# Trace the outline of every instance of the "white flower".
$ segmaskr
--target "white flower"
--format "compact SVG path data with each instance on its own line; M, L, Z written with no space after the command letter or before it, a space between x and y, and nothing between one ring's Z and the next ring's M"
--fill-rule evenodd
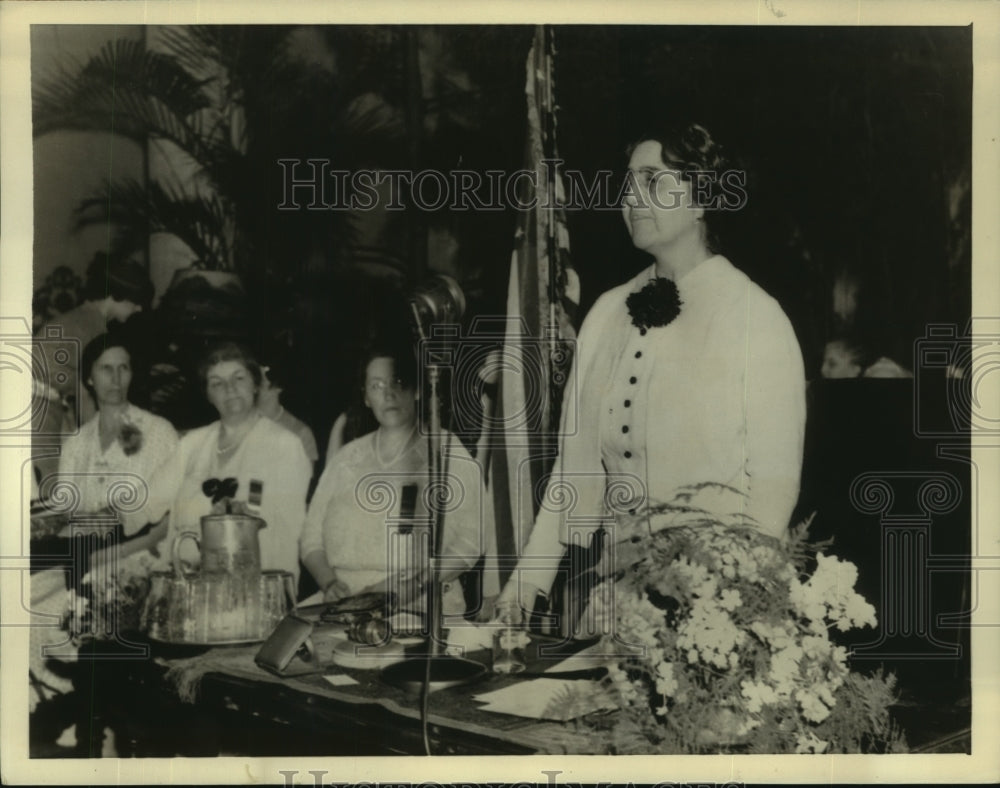
M816 692L819 697L826 705L832 709L837 703L830 685L820 684L816 685ZM838 680L836 683L839 688L840 683Z
M770 642L772 627L765 622L757 620L752 622L750 626L751 631L759 637L763 642L768 643Z
M826 617L828 608L826 602L828 597L823 588L814 582L816 575L804 584L794 579L789 585L789 596L795 612L814 622L823 622Z
M838 560L835 556L818 554L816 571L804 584L794 580L789 583L790 598L796 612L810 620L810 628L818 633L820 620L834 622L839 630L845 631L858 626L876 626L875 609L853 590L857 579L857 568L852 562Z
M750 626L751 631L771 647L772 651L778 651L787 648L793 644L795 636L795 631L787 621L780 626L776 625L772 625L762 621L755 621Z
M798 754L813 754L824 753L829 743L819 739L811 730L803 734L799 734L797 741L795 752Z
M788 697L792 693L799 675L799 661L802 656L802 649L794 644L773 653L769 678L780 696Z
M814 691L807 689L800 689L795 693L795 697L798 702L804 717L811 722L820 723L830 715L830 708L833 704L832 696L828 690L822 692L824 697L820 698L820 691L826 689L817 684ZM824 698L830 699L830 706L826 705Z
M720 599L720 606L727 611L732 611L742 605L742 599L739 590L733 589L726 589L721 592Z
M844 614L840 620L846 619L851 625L856 627L865 626L877 627L876 612L874 606L868 603L861 595L855 593L850 596L844 608ZM842 627L838 620L838 628L845 632L848 627Z
M830 653L832 645L827 637L811 636L805 636L802 640L802 648L807 656L813 658L818 658Z
M772 687L765 683L760 681L754 681L744 680L741 684L741 692L747 703L747 709L752 713L759 713L763 706L777 703L779 699L777 694Z
M672 663L666 662L660 662L656 664L656 670L657 674L656 685L657 692L667 697L672 697L678 688L678 683L675 676Z
M642 651L615 666L609 678L623 708L648 720L668 714L681 725L701 713L700 698L718 696L721 687L737 709L733 722L744 736L762 725L764 716L779 717L784 744L804 753L821 753L840 743L823 741L811 730L815 724L828 719L849 674L846 648L832 644L829 631L875 624L875 609L856 592L857 566L833 556L817 554L814 572L806 576L792 550L749 533L709 527L684 529L652 546L673 551L669 560L647 563L619 585L613 605L621 640L644 647ZM679 602L673 613L677 621L667 626L667 613L650 600L645 588L653 588ZM655 687L656 700L650 702L649 690ZM731 697L733 684L739 687L737 698Z
M623 642L644 647L648 649L659 646L658 637L663 628L663 612L650 602L646 594L629 593L619 587L614 597L617 604L615 621L618 635Z
M617 664L612 664L608 666L609 676L613 688L618 694L625 705L638 701L640 696L633 682L628 677L626 672Z
M678 627L677 647L697 650L702 661L725 670L730 664L728 655L745 642L746 634L733 621L714 599L697 599L692 606L689 618Z

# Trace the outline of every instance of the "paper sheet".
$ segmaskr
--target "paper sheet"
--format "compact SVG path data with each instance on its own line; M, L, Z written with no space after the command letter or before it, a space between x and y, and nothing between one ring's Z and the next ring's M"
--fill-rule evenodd
M555 659L540 659L538 665L535 670L553 674L598 668L607 664L609 657L607 653L607 646L599 642L561 660Z
M343 674L332 674L330 675L324 675L324 679L334 686L345 686L358 684L359 682L350 676Z
M536 719L544 719L564 721L598 710L616 708L614 703L596 681L541 678L518 683L502 689L474 696L474 700L484 703L483 710Z

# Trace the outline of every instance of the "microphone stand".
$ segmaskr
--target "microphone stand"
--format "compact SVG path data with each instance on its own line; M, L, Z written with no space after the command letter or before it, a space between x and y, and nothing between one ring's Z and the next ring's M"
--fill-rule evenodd
M420 689L425 749L430 755L430 748L426 730L426 715L427 695L436 690L470 683L483 677L487 669L478 662L445 654L443 625L441 563L443 549L444 517L442 502L446 481L442 447L441 402L439 389L440 365L431 353L430 363L426 365L429 387L428 483L430 494L426 500L429 508L430 540L429 573L430 587L427 596L427 630L430 640L430 650L415 660L406 660L386 667L381 674L384 680L411 692ZM417 305L411 302L414 319L422 344L427 342Z

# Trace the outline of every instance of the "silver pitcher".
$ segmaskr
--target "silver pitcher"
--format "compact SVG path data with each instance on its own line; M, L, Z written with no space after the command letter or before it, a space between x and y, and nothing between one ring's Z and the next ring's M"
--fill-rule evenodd
M261 562L258 531L267 525L261 518L240 514L217 514L201 517L201 535L192 530L182 532L174 541L172 548L172 558L174 571L178 577L184 576L180 553L181 544L187 539L192 539L198 544L201 555L201 574L222 573L237 576L260 576Z

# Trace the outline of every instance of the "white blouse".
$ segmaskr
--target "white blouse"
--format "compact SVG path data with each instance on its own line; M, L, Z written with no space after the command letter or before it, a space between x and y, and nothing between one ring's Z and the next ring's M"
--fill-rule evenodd
M262 569L289 571L297 580L299 573L298 544L305 518L305 503L312 467L297 435L261 415L230 457L221 455L217 451L220 422L193 430L182 438L177 452L155 477L146 511L149 521L156 522L168 511L170 515L168 536L159 549L165 566L170 559L172 542L182 531L191 530L200 533L200 518L211 513L212 501L202 490L205 480L233 477L237 482L237 490L233 500L243 503L250 511L264 520L267 525L259 532ZM188 560L196 559L194 543L185 542L180 556Z
M629 282L604 294L587 316L577 343L577 355L564 399L564 418L560 454L549 485L571 483L576 494L572 510L546 503L540 512L518 568L539 570L526 579L543 590L551 585L556 563L575 528L590 529L614 515L673 500L679 487L711 481L742 491L742 510L767 533L784 534L798 497L805 423L805 377L801 353L792 326L776 301L719 255L697 265L676 283L682 304L679 316L668 325L641 331L631 323L626 296L641 289L656 272L652 266ZM614 513L606 506L605 493L612 500Z
M178 435L169 421L130 404L124 412L124 418L141 433L138 450L127 455L117 439L105 449L101 448L99 432L99 413L95 415L83 425L78 433L69 437L62 447L59 462L59 479L62 484L71 484L79 497L76 509L78 513L92 513L108 507L118 510L125 535L130 537L146 523L144 518L136 516L131 510L139 508L147 497L150 484L155 473L177 451Z
M352 594L402 574L411 576L427 566L429 557L428 470L428 445L422 436L392 462L383 463L376 455L375 434L371 433L346 444L334 457L324 471L312 499L301 544L302 558L315 551L323 551L338 580L346 584ZM486 550L487 526L493 521L484 495L481 468L454 436L446 436L444 454L448 496L444 507L443 571L471 567ZM453 614L464 612L465 602L459 582L452 582L443 590L443 612Z

